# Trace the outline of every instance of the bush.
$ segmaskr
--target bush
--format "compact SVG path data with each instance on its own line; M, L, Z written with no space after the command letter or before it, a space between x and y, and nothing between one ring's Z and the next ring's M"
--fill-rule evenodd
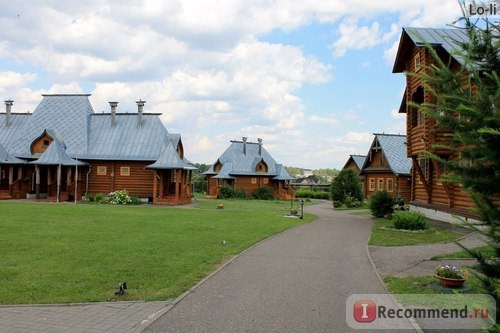
M341 203L344 204L345 200L349 200L348 197L352 197L359 201L363 201L362 186L359 177L358 173L352 169L343 169L339 174L332 182L331 191L332 199Z
M223 185L220 189L218 197L220 199L245 199L247 196L244 190L240 189L235 189L232 187L228 185Z
M107 203L107 199L105 195L102 193L98 193L94 194L88 194L85 196L86 198L89 202L100 203Z
M395 203L395 201L391 194L385 190L381 191L376 191L370 198L370 209L372 213L375 217L381 218L387 215L392 213L394 209L393 207Z
M422 230L427 229L428 225L427 224L427 220L424 214L419 212L399 211L395 211L392 217L394 222L394 226L396 229L415 230Z
M346 196L344 200L343 206L344 206L347 208L354 208L361 207L362 205L362 201L359 201L358 199L351 196Z
M255 199L260 200L273 200L274 198L272 189L268 187L259 187L252 193L252 197Z
M132 204L132 200L127 191L125 190L120 190L122 191L117 191L111 192L107 195L107 199L110 204L123 205Z
M317 191L311 190L300 189L296 190L295 195L298 198L303 198L322 199L329 200L330 198L330 194L329 192L321 191L322 190Z

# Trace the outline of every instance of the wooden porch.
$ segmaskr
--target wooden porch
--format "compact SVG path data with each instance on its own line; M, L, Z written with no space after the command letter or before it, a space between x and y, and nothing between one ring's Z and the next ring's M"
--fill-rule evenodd
M171 206L190 204L192 199L192 170L174 169L163 169L161 170L154 170L153 181L153 204L168 205L173 205Z

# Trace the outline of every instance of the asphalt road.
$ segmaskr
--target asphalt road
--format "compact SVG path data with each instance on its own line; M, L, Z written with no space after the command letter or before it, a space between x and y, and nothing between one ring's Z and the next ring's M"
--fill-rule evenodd
M342 212L333 212L330 201L319 204L305 208L320 217L313 222L285 232L257 245L244 253L185 296L172 308L143 331L146 332L361 332L350 328L346 322L346 299L353 294L386 294L385 290L378 278L367 255L366 244L373 224L363 216L358 216Z

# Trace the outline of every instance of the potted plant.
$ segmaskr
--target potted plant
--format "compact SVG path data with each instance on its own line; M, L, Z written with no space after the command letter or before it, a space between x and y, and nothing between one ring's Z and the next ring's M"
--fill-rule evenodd
M442 287L449 288L462 288L465 282L469 276L467 270L451 265L441 265L443 264L437 266L435 271L435 275L439 282Z

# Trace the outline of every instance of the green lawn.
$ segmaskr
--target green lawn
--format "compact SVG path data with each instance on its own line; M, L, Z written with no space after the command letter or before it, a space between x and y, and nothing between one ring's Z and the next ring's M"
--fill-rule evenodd
M446 254L445 254L433 257L430 259L432 260L451 259L449 258L456 259L464 259L473 258L473 256L468 252L464 250L463 250L452 253ZM471 249L477 253L481 253L485 258L495 258L496 254L493 247L490 245L486 245L484 246L478 247Z
M177 296L192 286L225 260L259 241L288 228L310 221L315 217L305 213L304 220L284 217L290 207L290 202L266 201L201 200L197 208L175 208L146 205L136 206L118 206L91 204L60 204L1 202L0 241L0 304L56 303L117 300L114 293L120 281L126 281L128 288L123 300L166 300ZM224 209L215 209L218 203L224 204ZM227 246L222 246L222 240L227 240Z
M458 233L439 228L431 228L424 231L412 232L389 229L393 227L393 222L383 218L376 218L375 222L368 245L391 246L425 244L451 242L457 239L464 235Z

